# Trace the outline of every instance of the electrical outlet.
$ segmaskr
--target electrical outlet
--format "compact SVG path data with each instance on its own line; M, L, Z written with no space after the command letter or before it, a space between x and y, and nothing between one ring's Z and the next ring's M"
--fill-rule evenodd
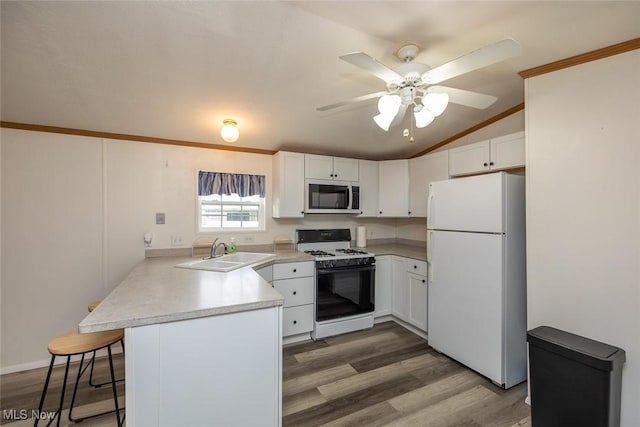
M171 240L172 246L183 246L183 237L179 235L173 235Z
M247 243L254 242L254 237L252 236L244 236L243 239L244 242Z

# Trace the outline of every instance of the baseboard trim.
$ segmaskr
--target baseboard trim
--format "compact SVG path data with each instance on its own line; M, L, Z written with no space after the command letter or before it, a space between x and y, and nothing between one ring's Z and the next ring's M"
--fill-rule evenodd
M0 375L4 375L36 369L47 368L50 363L50 358L21 364L12 365L0 368ZM57 357L54 365L56 366L66 364L66 358L62 357ZM97 357L106 357L108 354L105 348L97 352ZM119 346L115 346L112 351L113 354L118 354L122 353L122 348ZM80 361L81 355L72 356L71 361L76 362Z

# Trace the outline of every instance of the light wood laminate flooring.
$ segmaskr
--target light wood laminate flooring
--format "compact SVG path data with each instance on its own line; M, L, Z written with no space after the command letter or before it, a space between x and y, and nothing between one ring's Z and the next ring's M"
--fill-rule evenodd
M508 390L502 390L483 377L430 348L426 341L392 321L378 324L372 329L328 338L314 342L310 341L285 346L283 353L283 426L442 426L450 427L507 426L530 426L530 407L525 404L526 386L521 384ZM26 409L29 413L37 406L46 374L46 368L1 376L1 410ZM94 390L83 384L79 389L78 412L108 409L113 405L109 386ZM57 405L53 398L59 396L64 367L56 367L45 410L51 410ZM82 422L82 427L115 426L115 416L111 415ZM18 427L33 425L33 419L17 421L8 420L4 411L0 423ZM116 376L122 375L124 369L121 355L116 355ZM100 358L96 370L107 373L107 361ZM119 392L124 400L124 388L120 384ZM101 374L100 379L107 379Z

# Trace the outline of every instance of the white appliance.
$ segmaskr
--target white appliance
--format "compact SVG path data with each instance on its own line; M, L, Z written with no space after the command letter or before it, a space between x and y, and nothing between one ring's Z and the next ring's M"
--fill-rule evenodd
M305 214L327 213L360 214L360 205L359 201L360 187L358 182L327 180L305 179Z
M349 229L323 229L321 230L296 230L298 250L314 256L315 262L314 327L311 336L314 340L344 333L373 327L374 322L375 282L375 255L359 249L350 248L351 234Z
M432 347L487 377L505 389L526 380L526 265L525 242L525 177L501 172L491 174L434 182L429 185L427 231L427 256L429 264L428 303L428 341Z

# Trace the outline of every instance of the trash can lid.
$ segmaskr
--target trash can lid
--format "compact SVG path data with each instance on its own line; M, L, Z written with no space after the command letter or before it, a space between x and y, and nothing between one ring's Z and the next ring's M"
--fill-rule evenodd
M625 360L625 351L617 347L564 331L548 326L540 326L527 332L527 340L530 345L534 345L565 357L593 367L602 370L611 371L616 367L620 367Z

